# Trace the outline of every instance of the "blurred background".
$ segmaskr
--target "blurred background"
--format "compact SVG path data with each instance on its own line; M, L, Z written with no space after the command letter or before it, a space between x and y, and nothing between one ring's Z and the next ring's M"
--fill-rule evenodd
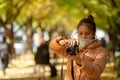
M0 0L0 51L1 52L6 49L7 53L5 55L5 61L4 59L5 64L2 64L2 57L1 53L0 53L0 78L2 80L55 80L59 80L61 71L61 65L63 65L63 74L65 73L66 67L66 60L65 58L63 63L62 57L55 55L51 52L46 56L38 59L37 63L35 57L38 52L38 49L42 43L46 42L47 45L49 45L49 41L55 37L59 35L61 35L67 38L68 37L73 36L71 37L76 37L75 29L78 23L81 19L86 17L90 14L92 14L96 23L97 27L96 38L98 38L102 43L105 48L109 51L107 64L105 69L102 75L101 76L101 80L120 80L120 27L120 0ZM4 38L7 44L7 50L6 48L2 47L3 46ZM44 63L38 62L43 60L44 59L48 59L49 62L42 62Z

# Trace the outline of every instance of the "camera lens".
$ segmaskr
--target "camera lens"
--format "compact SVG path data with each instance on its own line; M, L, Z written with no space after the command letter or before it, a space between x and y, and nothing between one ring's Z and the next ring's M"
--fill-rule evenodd
M78 49L78 45L76 45L72 47L68 47L66 50L67 54L72 55L76 55L76 50Z

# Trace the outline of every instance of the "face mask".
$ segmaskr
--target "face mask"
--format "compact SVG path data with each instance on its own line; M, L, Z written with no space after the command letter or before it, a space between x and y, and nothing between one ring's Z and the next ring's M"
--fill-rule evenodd
M78 38L79 48L82 49L86 47L86 46L90 44L94 41L96 40L94 39L88 39Z

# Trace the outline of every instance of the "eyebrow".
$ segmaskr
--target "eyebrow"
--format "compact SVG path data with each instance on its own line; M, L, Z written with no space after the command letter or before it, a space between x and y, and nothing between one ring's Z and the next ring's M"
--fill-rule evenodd
M91 30L87 30L89 31L85 31L88 32L93 32ZM83 32L81 31L76 31L79 32Z

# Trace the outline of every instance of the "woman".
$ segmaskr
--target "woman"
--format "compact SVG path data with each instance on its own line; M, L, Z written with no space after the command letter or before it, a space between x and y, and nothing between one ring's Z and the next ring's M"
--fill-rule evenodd
M57 37L52 40L51 40L50 44L50 48L53 52L57 54L65 57L68 58L67 67L67 68L64 80L99 80L100 78L100 76L104 69L107 61L107 53L106 49L102 47L100 41L97 39L95 39L96 27L96 25L92 16L90 15L89 14L88 18L85 18L80 21L76 29L77 29L78 35L78 39L66 39L60 36L61 37ZM69 48L67 47L75 47L73 46L78 45L78 49L74 52L77 52L73 55L71 55L65 51Z

